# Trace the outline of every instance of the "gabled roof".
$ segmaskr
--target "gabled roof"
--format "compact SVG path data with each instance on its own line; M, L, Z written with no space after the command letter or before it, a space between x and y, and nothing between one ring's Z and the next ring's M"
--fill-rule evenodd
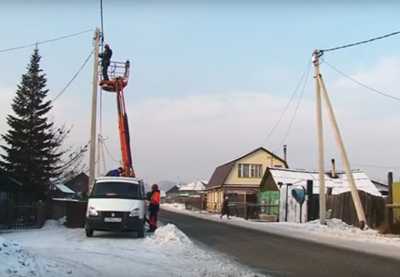
M63 193L70 194L75 194L75 192L68 187L64 185L60 184L56 184L58 185L55 185L57 189Z
M68 181L64 184L66 186L72 190L76 192L87 192L88 190L89 177L84 173L81 173L79 174Z
M263 178L262 183L263 183L269 175L272 176L273 180L276 185L279 183L288 184L292 184L296 186L302 186L307 189L307 180L313 180L313 194L319 194L319 173L314 171L299 170L276 168L268 168ZM343 172L337 172L337 178L332 178L329 174L325 174L325 182L326 188L332 188L332 194L338 194L350 191L349 182L345 173ZM376 187L365 173L361 171L357 170L353 170L352 173L357 189L376 196L382 196Z
M190 183L189 183L182 186L179 189L180 192L185 191L200 191L205 190L205 185L208 183L204 181L195 181Z
M236 162L261 150L267 153L276 159L279 160L284 163L285 167L289 167L288 166L287 162L275 154L269 151L263 147L259 147L254 150L231 161L222 165L218 166L215 170L208 183L206 186L207 188L218 187L223 185L226 179L234 166Z
M179 191L179 186L177 185L175 185L172 187L167 191L166 190L166 194L174 193L178 193Z

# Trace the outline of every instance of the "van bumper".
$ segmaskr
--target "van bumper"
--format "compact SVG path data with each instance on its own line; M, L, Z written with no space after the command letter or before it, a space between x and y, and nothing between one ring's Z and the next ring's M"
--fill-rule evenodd
M106 222L104 218L105 217L87 217L86 220L86 229L104 231L139 231L143 230L144 226L144 219L142 219L138 217L130 217L128 216L122 217L121 222Z

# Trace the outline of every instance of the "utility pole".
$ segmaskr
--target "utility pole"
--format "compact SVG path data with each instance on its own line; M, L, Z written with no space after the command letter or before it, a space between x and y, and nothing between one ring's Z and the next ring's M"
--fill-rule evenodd
M96 159L96 144L97 136L96 132L97 118L97 98L98 76L99 49L100 41L100 30L96 27L95 36L93 40L94 52L94 66L93 70L92 91L92 100L91 121L90 146L89 169L89 194L91 191L94 183L96 171L95 167Z
M284 160L287 164L287 145L285 145L287 144L283 145L283 152Z
M325 183L324 156L323 126L322 119L322 110L321 93L321 89L319 80L320 76L320 69L319 67L320 63L319 59L320 55L320 51L316 49L313 53L313 60L315 74L316 100L316 105L317 127L318 149L318 158L319 180L319 208L320 224L326 225L326 206Z
M341 158L344 166L346 175L349 185L353 201L356 211L360 228L364 229L367 221L362 205L351 169L350 163L347 154L334 112L328 93L319 68L319 59L322 54L318 49L313 52L313 62L315 69L315 81L317 97L317 118L319 153L319 167L320 189L320 220L321 224L325 224L326 218L326 204L325 187L324 164L324 156L323 152L324 148L323 144L322 119L322 110L321 99L323 98L334 133L336 143L340 151Z
M337 123L332 105L328 94L326 88L325 83L320 75L319 81L322 88L323 95L328 111L329 118L333 127L336 142L339 148L343 164L345 168L345 172L349 183L352 197L355 207L359 223L359 227L363 230L366 224L366 218L361 202L355 182L354 177L351 171L351 167L339 128Z

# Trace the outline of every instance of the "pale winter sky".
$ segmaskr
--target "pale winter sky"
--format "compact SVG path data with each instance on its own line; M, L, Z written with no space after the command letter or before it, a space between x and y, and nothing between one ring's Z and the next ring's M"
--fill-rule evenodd
M126 95L132 135L135 167L139 175L150 181L167 180L189 181L195 179L209 179L215 167L260 146L264 146L280 155L283 142L288 144L290 167L316 169L316 144L314 89L311 73L290 132L285 136L299 100L298 92L281 123L268 140L267 136L287 104L300 77L310 63L312 50L316 48L327 48L399 30L398 15L399 5L394 1L338 1L334 4L325 4L315 1L121 1L104 0L105 37L113 49L115 59L132 61L133 69ZM375 94L347 80L323 64L321 69L334 105L353 167L365 170L370 176L384 180L388 170L400 171L399 128L400 102ZM47 39L99 26L99 1L5 1L1 2L0 17L1 49ZM400 55L399 49L400 35L370 44L325 54L325 59L353 77L371 86L399 97ZM49 98L54 97L73 75L91 50L91 32L81 36L40 46L42 66L48 76ZM65 93L54 105L53 116L57 123L74 127L68 143L75 145L85 144L89 138L90 103L92 63L89 64ZM33 49L29 49L0 53L2 72L0 79L0 133L7 132L5 117L10 111L10 103ZM114 158L119 159L119 152L115 100L113 95L105 94L103 107L104 135ZM331 157L339 158L327 120L325 128L327 165ZM115 167L116 163L109 157L107 161L107 168Z

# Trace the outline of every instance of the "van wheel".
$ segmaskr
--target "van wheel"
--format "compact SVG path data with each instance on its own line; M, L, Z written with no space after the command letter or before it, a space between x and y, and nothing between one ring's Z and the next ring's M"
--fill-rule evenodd
M92 237L93 235L93 230L91 229L85 228L87 238L88 237Z
M143 223L140 229L137 233L137 237L140 238L144 238L145 234L145 227Z

